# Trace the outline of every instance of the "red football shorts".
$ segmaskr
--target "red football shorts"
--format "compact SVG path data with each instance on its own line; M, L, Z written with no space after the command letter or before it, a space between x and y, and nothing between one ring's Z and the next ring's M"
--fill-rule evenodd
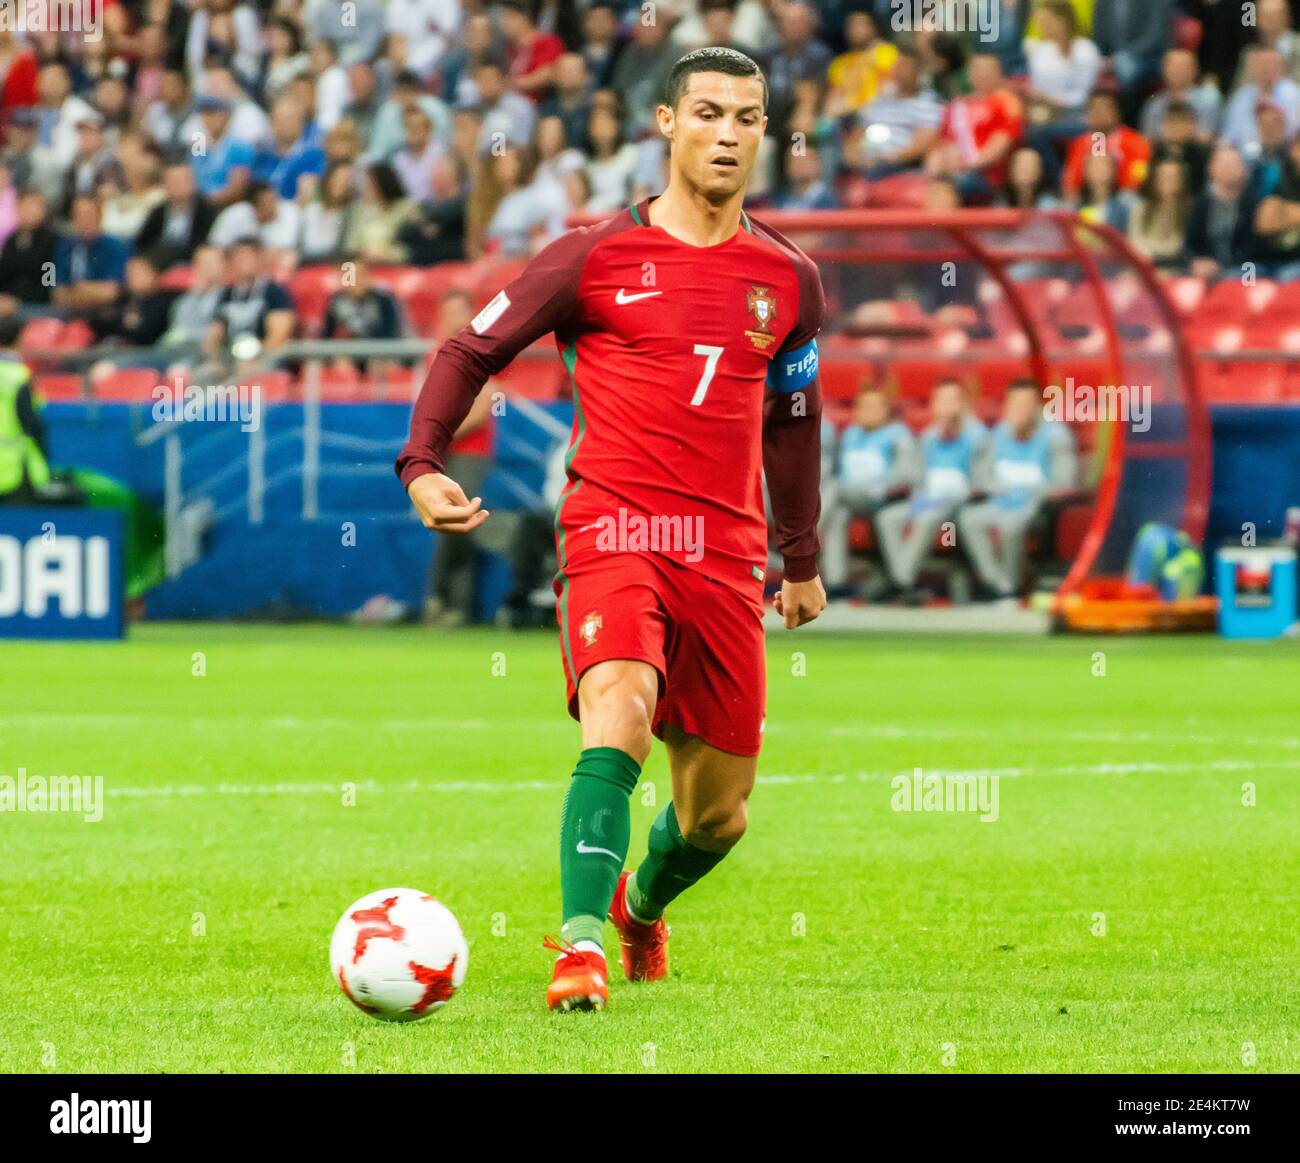
M598 662L616 659L642 660L655 667L661 680L652 731L661 738L668 723L724 752L755 757L760 751L766 700L766 678L761 588L756 584L753 599L700 573L651 553L586 551L570 560L554 584L570 715L579 719L577 685L583 673Z

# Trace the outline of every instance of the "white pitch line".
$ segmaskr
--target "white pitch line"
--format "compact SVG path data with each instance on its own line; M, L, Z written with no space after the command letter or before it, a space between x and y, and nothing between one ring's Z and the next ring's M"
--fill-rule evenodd
M559 792L565 785L565 778L557 773L556 779L487 781L483 780L429 780L411 779L382 782L374 780L251 783L185 784L116 787L106 783L105 793L110 796L138 798L190 797L216 795L243 796L278 795L339 795L346 782L362 793L421 792L441 793L542 791ZM1143 774L1193 774L1211 771L1228 773L1286 770L1300 770L1300 760L1271 762L1248 760L1222 760L1199 763L1118 763L1040 767L1001 767L972 769L922 768L924 775L964 777L996 776L1011 778L1078 775L1097 776ZM773 786L860 783L891 780L912 775L912 769L846 773L777 773L758 776L758 784Z
M1210 735L1183 733L1118 732L1068 730L1052 731L1032 723L1005 723L996 730L979 727L914 726L882 723L839 724L813 728L828 736L896 739L908 741L935 739L1003 739L1022 732L1036 743L1075 742L1127 745L1190 745L1300 749L1300 737L1269 738L1245 735ZM374 721L362 717L222 716L201 715L186 718L179 728L305 731L336 729L424 732L447 729L469 732L499 732L503 722L497 719L417 718L393 718ZM82 712L29 712L0 715L0 727L114 727L157 726L159 715ZM511 728L572 732L576 725L566 716L560 713L542 718L509 720ZM783 734L810 730L807 722L769 722L766 734Z

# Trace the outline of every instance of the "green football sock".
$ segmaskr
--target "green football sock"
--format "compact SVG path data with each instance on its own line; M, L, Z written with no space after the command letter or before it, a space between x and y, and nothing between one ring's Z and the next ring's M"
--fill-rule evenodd
M656 819L650 830L647 855L626 884L626 900L635 918L647 922L657 920L670 902L714 868L724 857L725 853L709 852L689 844L681 833L674 806L671 802Z
M603 946L603 932L608 910L627 855L630 833L630 798L642 768L630 755L616 748L600 747L583 750L567 791L561 821L561 880L563 915L562 937L575 944L586 940Z

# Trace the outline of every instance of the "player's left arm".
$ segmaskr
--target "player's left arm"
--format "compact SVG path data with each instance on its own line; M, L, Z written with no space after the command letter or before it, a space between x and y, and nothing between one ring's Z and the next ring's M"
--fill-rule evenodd
M819 545L817 529L820 516L821 428L822 409L816 338L824 317L824 300L819 274L811 262L804 258L800 268L800 316L782 348L773 356L769 370L763 423L763 460L779 547L784 560L784 580L775 605L790 630L816 619L827 604L817 565Z

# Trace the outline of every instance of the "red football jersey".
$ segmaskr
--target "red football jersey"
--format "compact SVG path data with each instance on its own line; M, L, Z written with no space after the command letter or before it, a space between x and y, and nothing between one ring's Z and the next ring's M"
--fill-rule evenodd
M567 464L569 480L556 516L561 561L586 547L655 552L751 593L766 568L767 544L761 473L766 470L787 578L804 581L816 574L821 412L815 340L825 309L819 274L813 262L780 234L746 215L736 235L712 247L694 247L649 224L647 200L595 226L576 229L548 246L438 354L417 404L409 440L396 465L403 484L440 467L449 438L483 383L533 340L553 331L572 380L576 414Z

